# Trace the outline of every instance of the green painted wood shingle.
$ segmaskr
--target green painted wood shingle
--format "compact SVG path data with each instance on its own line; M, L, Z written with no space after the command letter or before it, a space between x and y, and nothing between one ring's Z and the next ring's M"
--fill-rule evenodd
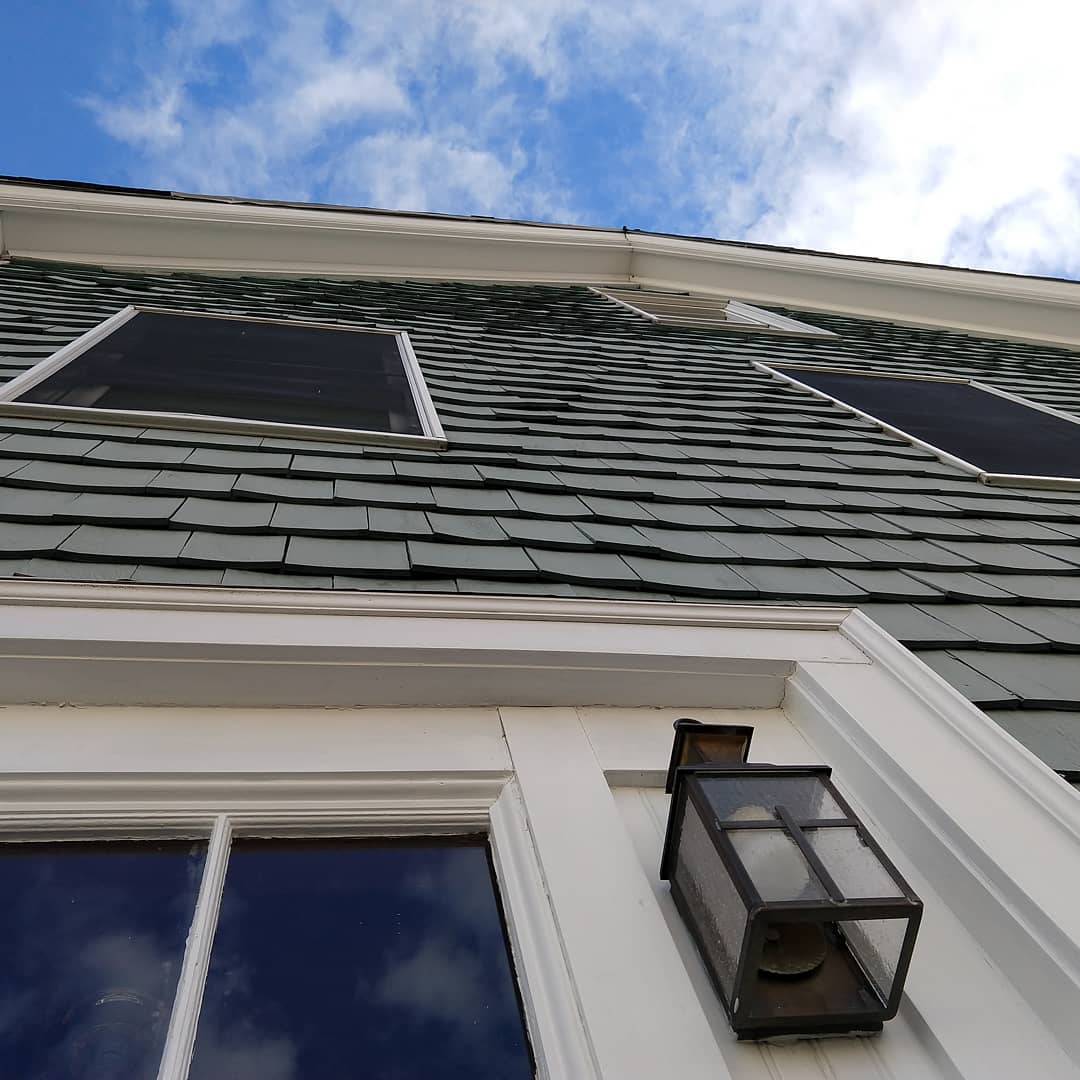
M0 267L0 369L12 378L128 303L342 324L406 326L447 433L448 449L438 452L288 437L0 416L0 574L43 579L322 589L393 589L860 606L1055 767L1076 767L1080 734L1080 499L1072 492L987 488L968 475L840 408L765 375L751 365L756 360L971 377L1055 407L1080 412L1078 358L1065 350L823 314L790 313L840 335L822 340L653 325L581 288L151 275L19 261Z

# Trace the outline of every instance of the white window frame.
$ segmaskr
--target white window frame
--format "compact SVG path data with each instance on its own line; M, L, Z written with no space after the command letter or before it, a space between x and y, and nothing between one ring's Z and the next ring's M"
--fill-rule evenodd
M258 317L130 304L0 388L0 414L42 418L136 425L318 440L436 449L444 449L448 442L406 330L381 327L345 327L331 323ZM418 435L259 420L240 417L224 417L151 410L122 410L16 401L20 395L43 381L140 313L159 314L328 330L342 333L385 334L394 337L424 434Z
M37 776L34 780L9 774L0 778L0 842L50 842L131 839L200 839L209 842L161 1058L157 1080L185 1080L190 1065L233 837L411 837L486 834L526 1025L540 1080L570 1077L595 1080L596 1073L527 822L518 784L508 777L433 777L429 774L350 777L298 775L167 778L161 775L93 776Z
M591 291L644 319L657 324L744 332L750 330L771 334L835 338L835 333L734 299L693 291L635 285L589 286ZM700 317L674 315L649 310L649 297L684 299L691 303L698 302L703 310Z
M910 372L869 370L826 365L783 364L784 371L763 361L753 361L754 368L790 385L797 387L877 425L889 433L932 454L942 461L975 476L981 482L988 485L1070 490L1080 490L1080 478L990 472L975 464L915 436L910 433L809 384L788 373L792 371L816 371L864 377L893 378L942 383L961 383L1080 426L1080 418L982 382L974 378L915 374Z

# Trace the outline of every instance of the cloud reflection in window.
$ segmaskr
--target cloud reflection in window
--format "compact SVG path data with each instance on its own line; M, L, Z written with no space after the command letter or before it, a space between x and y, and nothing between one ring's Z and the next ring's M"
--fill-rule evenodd
M484 841L476 837L469 842L436 840L334 841L236 841L231 856L191 1074L193 1080L311 1080L359 1074L389 1080L524 1080L533 1074Z

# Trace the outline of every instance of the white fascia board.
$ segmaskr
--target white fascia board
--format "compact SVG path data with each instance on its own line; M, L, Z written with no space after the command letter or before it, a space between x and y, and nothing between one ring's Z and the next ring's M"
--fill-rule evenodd
M642 286L686 289L738 298L752 304L776 305L969 332L978 335L1080 348L1080 284L940 267L917 266L794 252L772 251L718 243L634 235L633 281Z
M217 273L258 273L282 276L372 277L568 283L595 280L626 280L631 250L621 234L595 230L320 209L263 206L59 190L0 184L0 208L6 216L8 246L13 256L121 267L171 269Z
M918 266L610 230L314 208L269 206L0 184L0 205L8 250L12 256L118 267L291 276L367 277L565 284L625 283L709 293L766 305L775 304L1080 348L1080 284L930 266Z

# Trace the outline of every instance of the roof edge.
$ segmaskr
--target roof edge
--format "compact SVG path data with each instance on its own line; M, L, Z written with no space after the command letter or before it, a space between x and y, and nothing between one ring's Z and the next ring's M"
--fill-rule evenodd
M757 303L931 326L1080 349L1080 282L1030 277L625 230L184 195L162 192L0 178L0 216L5 256L123 268L285 276L395 278L553 284L638 284L701 291Z

